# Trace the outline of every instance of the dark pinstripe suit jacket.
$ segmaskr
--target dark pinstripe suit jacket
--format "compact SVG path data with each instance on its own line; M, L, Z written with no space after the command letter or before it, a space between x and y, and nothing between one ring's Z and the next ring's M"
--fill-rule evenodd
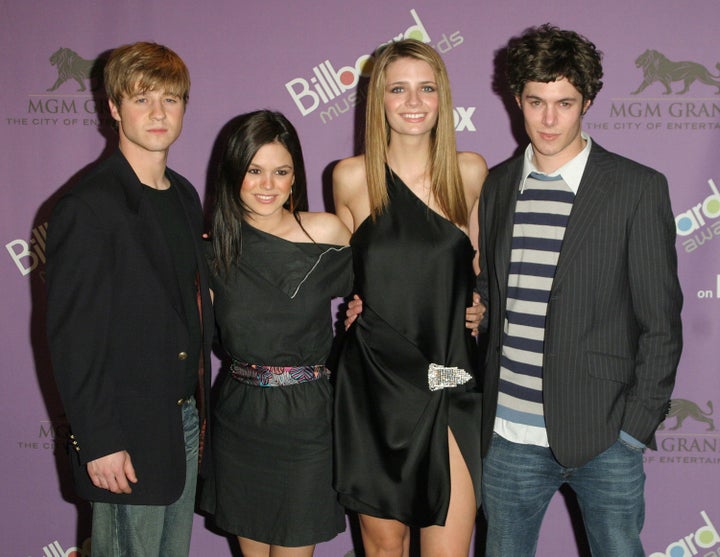
M559 462L568 467L581 466L615 442L621 429L654 449L654 432L663 418L672 390L682 345L681 318L682 295L677 276L675 229L666 178L658 172L610 152L593 143L567 227L548 304L544 350L543 391L545 419L551 449ZM522 155L493 169L484 185L479 214L481 271L478 284L481 296L488 307L488 345L484 378L483 413L483 455L488 451L496 412L503 325L506 311L507 281L514 212L523 165Z

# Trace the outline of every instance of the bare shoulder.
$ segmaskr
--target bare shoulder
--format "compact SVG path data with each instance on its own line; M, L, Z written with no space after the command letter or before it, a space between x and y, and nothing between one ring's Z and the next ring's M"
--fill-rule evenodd
M333 170L333 185L336 190L348 191L352 192L354 190L365 187L366 183L366 175L364 155L353 156L339 161Z
M347 228L354 231L357 227L370 213L370 205L364 155L360 155L341 160L333 170L333 196L336 213Z
M458 161L463 182L466 192L475 197L479 196L483 184L488 172L487 164L484 158L480 154L473 152L458 152Z
M340 218L334 214L325 212L301 212L300 216L302 224L315 242L336 245L348 245L350 237L350 232Z

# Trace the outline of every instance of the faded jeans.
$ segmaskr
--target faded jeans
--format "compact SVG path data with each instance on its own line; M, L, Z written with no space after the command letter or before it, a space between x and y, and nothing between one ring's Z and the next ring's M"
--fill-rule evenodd
M198 465L199 419L194 399L191 398L182 405L182 417L185 441L186 463L186 477L184 489L179 499L168 506L152 505L132 505L101 503L93 503L92 536L92 557L188 557L190 548L190 539L192 530Z
M556 461L549 448L513 443L494 433L489 451L483 463L482 492L482 504L487 521L486 557L531 557L535 555L541 522L551 499L561 485L567 483L575 492L583 517L589 544L594 557L644 557L640 534L644 521L644 481L642 450L619 440L602 453L580 467L567 469Z

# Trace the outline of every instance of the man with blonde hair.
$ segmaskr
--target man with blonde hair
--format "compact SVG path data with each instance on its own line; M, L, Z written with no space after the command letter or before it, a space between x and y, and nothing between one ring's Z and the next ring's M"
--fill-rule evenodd
M202 450L208 392L211 333L202 324L213 324L206 266L201 248L202 214L198 193L186 179L166 167L169 148L181 132L190 84L188 71L182 60L166 46L143 42L115 48L106 64L104 76L110 112L118 129L118 149L81 178L56 206L48 229L48 337L56 380L71 427L70 452L78 495L93 503L92 550L94 556L116 555L177 557L189 555L199 454Z

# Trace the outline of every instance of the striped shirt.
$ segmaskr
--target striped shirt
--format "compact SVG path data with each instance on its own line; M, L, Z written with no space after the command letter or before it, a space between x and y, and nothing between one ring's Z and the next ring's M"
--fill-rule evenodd
M543 351L547 306L563 238L575 195L560 176L551 177L533 173L527 178L523 192L519 195L515 212L508 283L507 306L501 361L497 417L517 423L539 428L545 428L542 395L542 379Z

